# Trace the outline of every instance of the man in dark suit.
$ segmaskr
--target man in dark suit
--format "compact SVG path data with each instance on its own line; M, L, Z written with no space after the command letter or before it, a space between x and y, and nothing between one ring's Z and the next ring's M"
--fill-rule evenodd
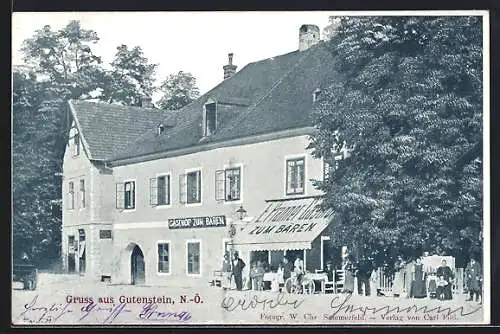
M473 256L470 261L465 270L467 287L470 297L467 301L472 301L475 294L475 301L478 302L480 296L482 300L481 288L482 278L482 273L480 264L476 261Z
M234 254L232 264L232 274L234 277L237 290L241 291L243 286L242 279L242 272L245 265L244 261L239 258L239 256L238 252L234 252Z
M364 257L358 262L356 276L358 280L357 282L358 294L363 296L363 291L362 289L364 284L365 296L370 296L370 278L373 270L373 266L371 261L368 258Z

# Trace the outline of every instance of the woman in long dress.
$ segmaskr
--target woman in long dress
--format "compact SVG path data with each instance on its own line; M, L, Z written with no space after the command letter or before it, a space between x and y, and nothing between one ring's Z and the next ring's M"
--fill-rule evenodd
M344 287L343 292L346 293L352 293L354 290L354 269L353 264L350 258L346 258L346 260L344 264L342 269L343 269L345 277Z
M395 263L394 267L395 271L394 278L393 289L392 289L394 297L398 297L402 295L403 291L404 283L404 276L406 265L406 264L400 255L398 258Z
M427 297L426 288L425 273L423 269L423 265L421 261L422 259L418 257L412 271L412 278L411 293L410 297L417 298L423 298Z

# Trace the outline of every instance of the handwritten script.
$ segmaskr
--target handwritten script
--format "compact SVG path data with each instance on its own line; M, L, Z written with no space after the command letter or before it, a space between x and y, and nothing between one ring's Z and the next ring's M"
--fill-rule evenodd
M439 314L448 317L455 315L458 315L464 317L475 313L482 309L482 305L470 311L466 311L463 306L457 307L455 308L443 306L419 306L414 304L409 306L392 306L388 304L376 307L370 306L354 305L349 302L352 296L350 293L344 297L342 296L335 296L331 301L330 306L333 311L333 315L346 314L377 315L385 317L400 314L412 314L416 315L420 314L424 315L435 314Z
M33 299L28 303L24 304L23 311L19 313L16 320L24 323L35 324L53 324L61 321L66 317L74 316L70 319L65 320L72 322L84 322L85 318L87 321L107 324L111 324L117 319L128 313L133 316L121 320L127 320L136 319L142 322L147 321L165 321L186 322L192 318L191 313L185 310L179 311L173 311L159 310L157 304L153 303L149 303L142 305L137 305L138 310L131 309L131 305L124 303L114 304L103 304L95 302L91 302L86 304L64 303L52 303L45 305L40 303L38 295L35 295Z
M222 301L221 306L224 309L228 311L233 311L239 308L244 311L250 309L255 309L258 307L262 307L262 310L273 309L282 306L291 306L296 310L304 301L303 299L299 299L280 293L271 298L266 298L258 295L246 296L242 298L235 297L231 296L225 296Z

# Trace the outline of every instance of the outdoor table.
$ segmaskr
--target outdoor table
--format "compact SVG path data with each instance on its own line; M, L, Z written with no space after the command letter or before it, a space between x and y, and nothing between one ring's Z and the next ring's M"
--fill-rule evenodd
M328 281L328 275L325 273L307 273L306 276L311 279L315 282L315 292L322 292L322 282L324 281Z

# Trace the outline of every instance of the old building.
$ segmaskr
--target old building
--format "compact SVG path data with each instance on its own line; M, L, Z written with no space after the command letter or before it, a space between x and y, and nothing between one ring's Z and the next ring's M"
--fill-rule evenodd
M313 185L312 180L321 180L325 171L322 161L314 158L308 149L309 137L314 131L309 114L323 86L335 78L331 64L331 55L319 41L319 28L305 24L299 31L299 50L249 64L237 72L233 60L233 54L229 54L229 64L224 66L224 79L219 85L179 111L163 111L77 101L69 101L70 138L64 160L63 254L66 268L70 271L80 271L95 279L111 278L114 283L162 285L205 285L215 269L219 270L223 254L230 250L238 250L245 262L257 257L268 259L271 264L280 260L284 253L305 255L306 265L310 271L322 267L326 256L326 238L320 234L330 222L330 215L317 209L319 191ZM247 217L239 217L236 211L243 207Z

